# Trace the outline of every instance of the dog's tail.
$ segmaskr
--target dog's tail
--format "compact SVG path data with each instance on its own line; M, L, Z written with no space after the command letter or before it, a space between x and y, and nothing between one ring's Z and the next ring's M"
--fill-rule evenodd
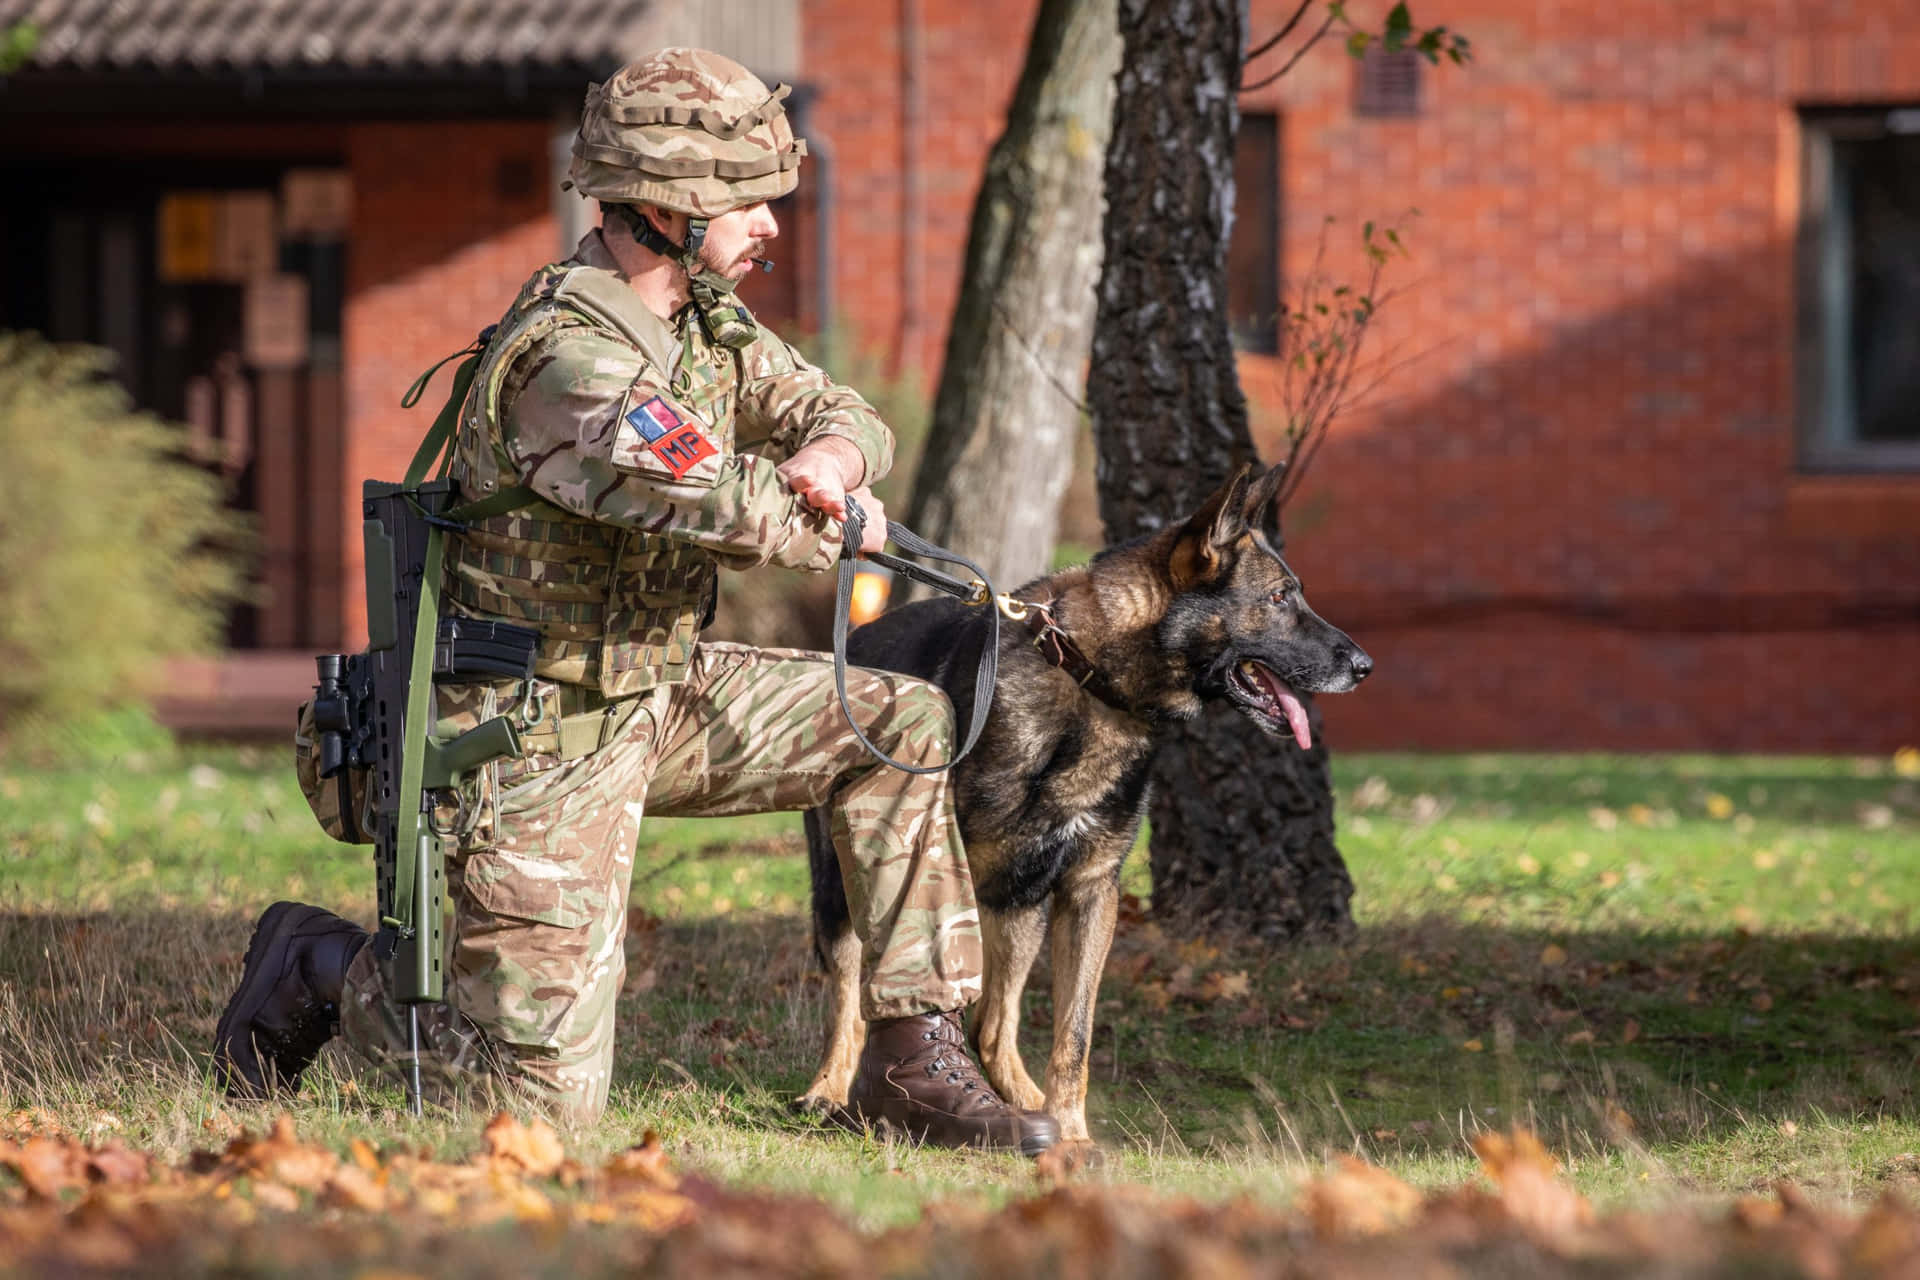
M809 855L814 951L822 970L828 970L828 948L850 928L850 915L841 871L831 835L830 815L827 806L807 810L804 820Z

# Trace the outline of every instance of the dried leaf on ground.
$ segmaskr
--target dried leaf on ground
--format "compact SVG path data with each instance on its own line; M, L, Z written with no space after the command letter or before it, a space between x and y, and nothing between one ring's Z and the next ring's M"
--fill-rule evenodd
M1333 1171L1309 1184L1303 1195L1304 1208L1317 1233L1324 1238L1345 1238L1380 1234L1399 1228L1413 1219L1423 1200L1421 1193L1392 1174L1351 1156L1339 1156Z

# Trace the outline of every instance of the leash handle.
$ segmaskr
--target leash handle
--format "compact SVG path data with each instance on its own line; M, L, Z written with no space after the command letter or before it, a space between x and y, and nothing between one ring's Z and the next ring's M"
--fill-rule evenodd
M848 496L836 596L833 649L836 690L842 710L858 741L882 763L911 774L933 774L949 769L966 757L976 745L990 710L996 683L1000 614L992 604L995 593L985 571L974 562L928 542L896 522L888 522L889 538L913 553L969 569L984 586L990 621L989 634L976 670L972 716L964 744L946 763L919 767L900 762L876 746L866 736L854 716L846 690L847 646L855 571L867 518L855 500ZM951 576L884 553L876 553L867 558L924 583L964 599L974 598L977 588Z

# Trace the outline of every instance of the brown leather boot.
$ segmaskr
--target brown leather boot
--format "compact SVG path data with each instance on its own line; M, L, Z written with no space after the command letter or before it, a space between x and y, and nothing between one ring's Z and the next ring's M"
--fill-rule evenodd
M948 1011L872 1022L843 1115L848 1122L890 1127L933 1145L1017 1149L1027 1156L1036 1156L1059 1140L1058 1125L1047 1113L1022 1111L1003 1101L982 1076L967 1049L959 1011Z
M338 1007L348 966L371 936L365 930L319 907L278 901L259 918L246 954L242 980L219 1021L214 1042L214 1065L229 1097L262 1099L275 1089L297 1090L301 1074L338 1030Z

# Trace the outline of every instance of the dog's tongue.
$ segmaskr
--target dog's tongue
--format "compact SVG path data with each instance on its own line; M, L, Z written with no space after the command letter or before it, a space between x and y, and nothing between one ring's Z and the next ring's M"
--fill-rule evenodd
M1252 667L1258 674L1269 695L1277 701L1286 718L1298 745L1304 751L1311 749L1312 741L1308 713L1303 703L1277 676L1263 665L1255 663Z
M1296 695L1282 686L1274 689L1298 745L1304 751L1311 749L1312 743L1308 714L1304 705Z

